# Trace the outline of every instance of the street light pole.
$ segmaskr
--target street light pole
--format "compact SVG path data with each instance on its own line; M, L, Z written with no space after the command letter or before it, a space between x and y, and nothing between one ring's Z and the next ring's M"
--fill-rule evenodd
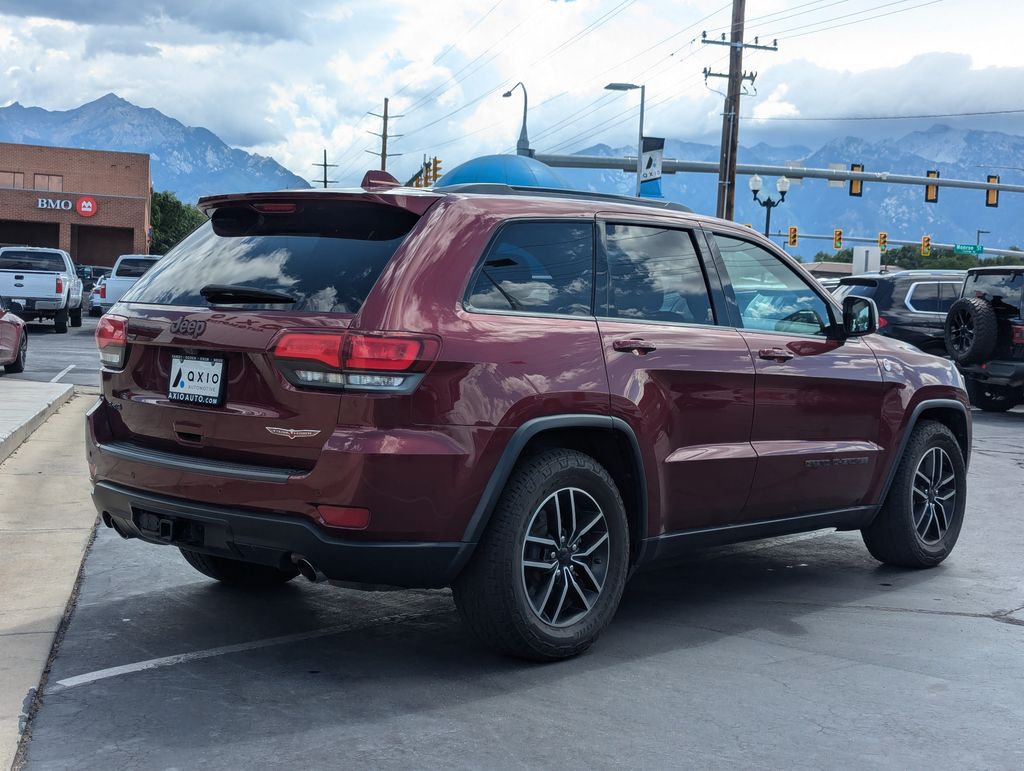
M980 241L981 235L986 234L990 234L991 231L979 229L976 232L976 245L980 245Z
M777 201L770 197L764 199L760 198L759 194L762 188L763 182L761 177L755 174L749 181L749 186L752 192L755 201L765 208L766 214L764 235L769 238L770 230L770 219L772 209L782 204L790 187L790 182L785 176L781 177L777 180L776 187L780 197Z
M517 155L531 156L527 131L528 96L526 88L522 81L518 83L502 95L506 98L511 97L516 88L521 88L524 96L522 125L520 135L517 141Z
M619 82L606 84L605 90L622 91L626 91L640 89L639 131L638 136L636 171L636 181L635 192L636 198L640 196L641 188L643 143L644 131L645 85L638 85L630 83L620 83Z

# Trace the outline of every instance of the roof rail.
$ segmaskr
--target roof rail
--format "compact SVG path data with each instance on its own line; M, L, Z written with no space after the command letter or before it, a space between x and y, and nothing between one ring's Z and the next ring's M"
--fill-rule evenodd
M499 183L464 183L452 185L434 187L433 190L439 192L465 194L512 195L554 198L580 199L634 205L693 214L692 209L682 204L661 200L565 189L510 185Z

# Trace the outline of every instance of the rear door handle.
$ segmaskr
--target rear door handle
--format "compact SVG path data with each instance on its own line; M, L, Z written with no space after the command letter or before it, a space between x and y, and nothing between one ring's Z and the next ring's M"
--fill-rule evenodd
M635 338L633 339L626 339L613 341L612 346L615 351L624 352L631 352L640 355L646 354L655 350L657 346L644 340Z
M764 349L761 349L758 354L761 359L778 362L782 363L794 358L794 354L787 350L780 348L768 348Z

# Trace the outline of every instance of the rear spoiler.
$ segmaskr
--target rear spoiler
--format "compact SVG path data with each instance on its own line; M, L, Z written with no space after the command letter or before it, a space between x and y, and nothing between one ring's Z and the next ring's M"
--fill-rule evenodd
M288 190L206 196L199 199L198 206L208 217L219 208L229 205L269 203L293 203L300 204L304 201L332 201L359 200L397 207L421 216L446 195L429 190L379 184L384 180L372 180L369 188L340 188Z

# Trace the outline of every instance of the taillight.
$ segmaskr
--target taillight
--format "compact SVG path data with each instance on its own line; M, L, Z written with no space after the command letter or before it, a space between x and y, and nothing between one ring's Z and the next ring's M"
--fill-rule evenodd
M884 316L879 316L878 318L877 329L881 329L887 326L888 323Z
M98 287L98 294L99 298L104 299L106 298L106 288L104 283Z
M101 362L106 366L115 370L124 367L126 350L126 331L127 319L119 316L108 315L103 316L99 321L96 330L96 341Z
M1012 339L1014 345L1024 345L1024 324L1012 324Z
M55 292L57 294L63 294L63 281L62 277L58 276L56 277Z
M409 392L420 382L423 373L436 358L440 348L440 341L435 337L392 333L384 334L285 332L272 349L279 368L288 380L295 385L366 391Z

